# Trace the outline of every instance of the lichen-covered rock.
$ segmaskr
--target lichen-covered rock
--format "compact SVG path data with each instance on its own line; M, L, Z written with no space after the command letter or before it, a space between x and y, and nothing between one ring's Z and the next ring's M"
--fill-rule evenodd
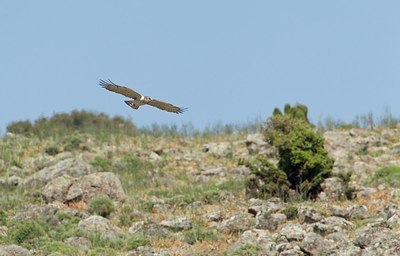
M69 158L56 163L56 164L46 167L26 178L22 183L24 185L28 187L38 187L42 186L51 180L64 175L68 175L74 177L78 177L92 173L96 172L95 168L78 157L74 159Z
M320 200L323 201L327 201L338 200L345 197L343 182L340 178L336 177L332 177L324 180L321 184L322 191L324 192L326 196L325 200Z
M116 227L107 219L103 217L95 215L94 215L82 220L78 223L78 227L83 231L89 233L89 234L98 233L104 237L105 239L112 240L117 240L119 236L122 232Z
M60 202L67 203L71 201L78 201L82 200L88 202L92 199L101 195L105 195L111 198L115 203L120 204L124 202L126 196L119 179L114 173L104 172L99 173L93 173L82 177L78 179L67 175L62 176L54 179L45 185L42 189L42 195L47 202L59 201Z
M93 173L85 176L80 179L79 183L81 188L83 192L83 200L88 201L97 196L101 195L106 195L110 197L114 202L119 202L121 203L125 201L126 196L122 186L121 182L117 176L113 173L109 172L99 172L97 173Z
M256 223L255 228L260 229L266 229L272 231L276 230L278 227L287 221L287 218L285 214L279 213L273 213L261 211L256 216Z
M320 221L323 217L314 207L310 206L303 206L298 209L298 218L300 223L309 223L307 224L314 223Z
M300 245L301 249L311 255L317 255L326 254L333 245L333 241L326 240L321 236L313 232L308 232L305 236L301 244Z
M220 158L231 157L232 155L232 147L230 143L228 142L222 142L220 143L209 143L204 145L203 147L203 151L208 153L215 157Z
M271 235L268 231L264 230L255 229L251 229L244 232L241 235L238 241L230 248L229 247L229 251L234 251L238 249L243 246L250 245L258 246L262 249L258 253L258 255L267 255L265 256L273 255L277 255L278 253L277 249L276 248L276 243L273 239Z
M219 227L219 229L227 233L233 233L242 232L246 230L249 230L252 226L253 221L250 215L246 214L237 214L239 215L235 215L228 219L223 221L222 222Z
M86 250L90 248L91 246L91 241L88 239L84 237L69 237L64 240L65 243L77 248L81 249L82 250Z
M279 235L285 237L289 242L294 241L302 241L304 238L306 233L303 229L301 225L297 223L286 223L282 228L279 233Z
M23 247L16 245L7 245L5 246L0 246L0 255L9 256L31 256L33 255L30 251Z
M168 228L172 230L177 231L187 230L191 229L192 225L191 221L188 218L184 217L174 217L163 221L161 221L160 225L164 227Z
M29 205L25 205L19 209L11 219L11 220L15 221L34 220L44 220L56 214L58 210L58 208L52 205L39 205L27 204Z

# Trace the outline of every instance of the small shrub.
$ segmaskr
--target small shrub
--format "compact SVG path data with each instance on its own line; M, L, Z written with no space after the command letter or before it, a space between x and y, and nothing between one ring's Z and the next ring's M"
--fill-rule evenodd
M93 198L89 203L89 212L94 213L101 216L106 217L108 217L115 209L114 205L111 199L107 196L98 196L100 197Z
M150 240L148 237L141 235L136 235L129 238L128 238L126 243L129 250L135 249L141 246L146 246L150 244Z
M68 139L65 146L64 145L64 150L67 151L71 151L69 152L75 151L80 149L81 145L83 142L82 138L78 137L80 136L75 135Z
M193 229L189 230L184 233L184 241L189 244L194 244L198 242L205 241L212 241L217 240L217 234L215 230L202 227L200 225L196 225Z
M335 175L343 181L344 192L345 198L343 199L352 200L356 198L356 189L349 184L352 173L353 172L341 172Z
M108 171L112 171L113 169L112 161L108 159L103 158L98 156L97 155L91 163L92 166L100 169L105 172Z
M7 221L7 216L5 212L1 209L0 210L0 225L6 225Z
M35 221L23 221L15 223L15 225L11 227L10 236L17 244L20 244L27 240L36 238L41 236L45 233L43 228L40 224Z
M98 255L105 256L112 256L119 255L117 251L111 248L103 247L96 247L89 251L88 256L100 256Z
M292 220L297 218L298 214L298 208L294 206L289 206L283 210L283 214L285 214L288 220Z
M255 197L262 198L266 199L272 197L279 197L285 200L289 193L289 188L290 184L285 173L281 170L277 168L272 164L269 161L265 156L259 155L252 161L245 160L241 160L240 163L245 165L250 168L251 173L246 179L246 195L248 198Z
M126 227L130 227L132 224L132 208L130 205L126 204L121 207L121 212L119 217L119 221L120 225Z
M41 248L41 252L45 255L69 255L73 256L75 255L79 255L79 249L70 245L57 241L50 241L42 246Z
M58 147L53 145L54 146L50 146L45 149L45 152L49 155L53 156L59 154L60 152L59 148Z
M394 187L398 187L400 184L400 166L392 165L388 165L390 166L386 166L382 167L375 172L371 180L371 184L377 185L383 183L387 184Z
M241 246L232 253L233 256L250 256L259 255L259 254L262 250L262 248L258 245L248 244L246 244Z

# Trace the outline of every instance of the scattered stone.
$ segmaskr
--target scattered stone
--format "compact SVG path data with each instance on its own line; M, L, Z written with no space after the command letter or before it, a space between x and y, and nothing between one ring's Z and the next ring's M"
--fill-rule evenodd
M276 230L278 227L287 221L287 218L285 214L279 213L273 213L261 211L256 216L256 223L255 228L260 229L266 229L272 231Z
M252 229L244 232L243 233L240 237L238 241L228 250L230 251L234 251L241 247L241 246L248 245L253 245L258 246L263 249L259 253L258 255L277 255L278 252L276 248L277 248L276 241L275 243L269 232L265 230Z
M329 250L330 248L333 244L334 243L328 240L325 240L319 235L313 232L311 232L306 234L300 246L302 250L311 255L326 254Z
M159 224L162 226L170 229L174 231L177 231L188 230L192 228L192 224L190 220L185 217L176 217L166 220L163 221Z
M296 223L286 223L279 232L280 236L284 236L289 242L296 241L301 241L303 240L306 233L303 229L300 224Z
M221 142L223 143L209 143L204 145L203 148L203 152L206 152L210 154L215 157L220 158L231 157L232 155L232 147L230 143L226 142Z
M74 247L78 248L82 250L88 250L91 246L91 241L88 239L84 237L69 237L64 240L65 243Z
M323 217L314 207L310 206L303 206L298 209L298 218L300 223L307 223L309 224L314 223L320 221Z
M0 246L0 255L11 256L31 256L33 255L30 251L23 247L16 245L7 245L5 246Z
M214 212L213 212L205 214L204 217L205 218L210 221L217 222L219 222L223 220L223 216L222 212L218 211Z
M371 215L368 210L366 206L362 205L353 205L348 208L349 215L348 215L350 219L360 219L360 220L369 218Z
M73 177L78 177L92 173L96 172L96 169L89 164L85 162L79 158L73 159L66 159L59 162L51 166L44 168L30 176L29 176L23 181L23 185L30 187L40 187L42 186L51 180L64 175L69 175Z
M11 220L15 221L36 220L44 220L50 217L55 215L57 213L58 209L57 207L50 205L37 205L29 204L20 208L16 213L11 219Z
M103 217L97 215L93 215L83 220L81 220L78 224L78 226L82 231L87 232L91 234L95 233L99 233L101 235L106 239L114 241L118 239L119 236L122 232L116 227L107 219Z
M238 214L240 215L235 215L230 218L226 220L225 220L221 223L219 228L223 231L227 233L233 233L242 232L251 228L253 224L252 225L253 220L250 215L246 214Z
M335 216L341 217L347 219L349 215L349 210L336 205L330 205L328 208L330 215Z
M133 223L131 227L129 228L128 233L131 234L140 234L146 236L147 236L170 237L168 238L174 237L172 232L168 229L150 220L148 221L141 221Z
M328 178L324 180L321 184L322 191L324 192L326 197L325 200L320 200L323 201L327 201L338 200L345 197L344 191L343 182L340 178L336 177L331 177L333 178Z
M102 195L106 195L112 199L116 203L121 205L124 201L126 196L119 179L114 173L106 172L101 172L99 173L94 173L84 176L79 179L66 175L54 179L47 184L42 189L42 195L47 202L59 201L65 203L72 201L78 201L82 200L88 202L95 197Z

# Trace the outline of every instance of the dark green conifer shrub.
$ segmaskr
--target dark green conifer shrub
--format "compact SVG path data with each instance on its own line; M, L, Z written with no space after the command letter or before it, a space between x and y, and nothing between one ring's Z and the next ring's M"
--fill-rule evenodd
M296 189L303 197L307 197L315 198L321 189L320 186L324 179L330 177L334 161L329 156L324 146L324 138L314 128L312 124L308 121L307 112L307 107L303 105L296 105L293 107L287 104L284 111L285 115L276 114L268 120L265 130L265 136L267 141L277 148L279 157L278 168L282 170L286 173L291 189Z

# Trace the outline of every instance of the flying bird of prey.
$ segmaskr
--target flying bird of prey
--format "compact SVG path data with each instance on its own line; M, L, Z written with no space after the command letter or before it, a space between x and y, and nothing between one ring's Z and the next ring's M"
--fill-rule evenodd
M146 104L169 112L180 114L187 110L187 108L181 108L173 105L169 103L154 99L147 96L142 95L129 88L115 84L109 80L108 81L100 80L99 84L104 88L108 90L125 96L133 99L134 100L125 101L126 104L132 108L137 110L141 106Z

